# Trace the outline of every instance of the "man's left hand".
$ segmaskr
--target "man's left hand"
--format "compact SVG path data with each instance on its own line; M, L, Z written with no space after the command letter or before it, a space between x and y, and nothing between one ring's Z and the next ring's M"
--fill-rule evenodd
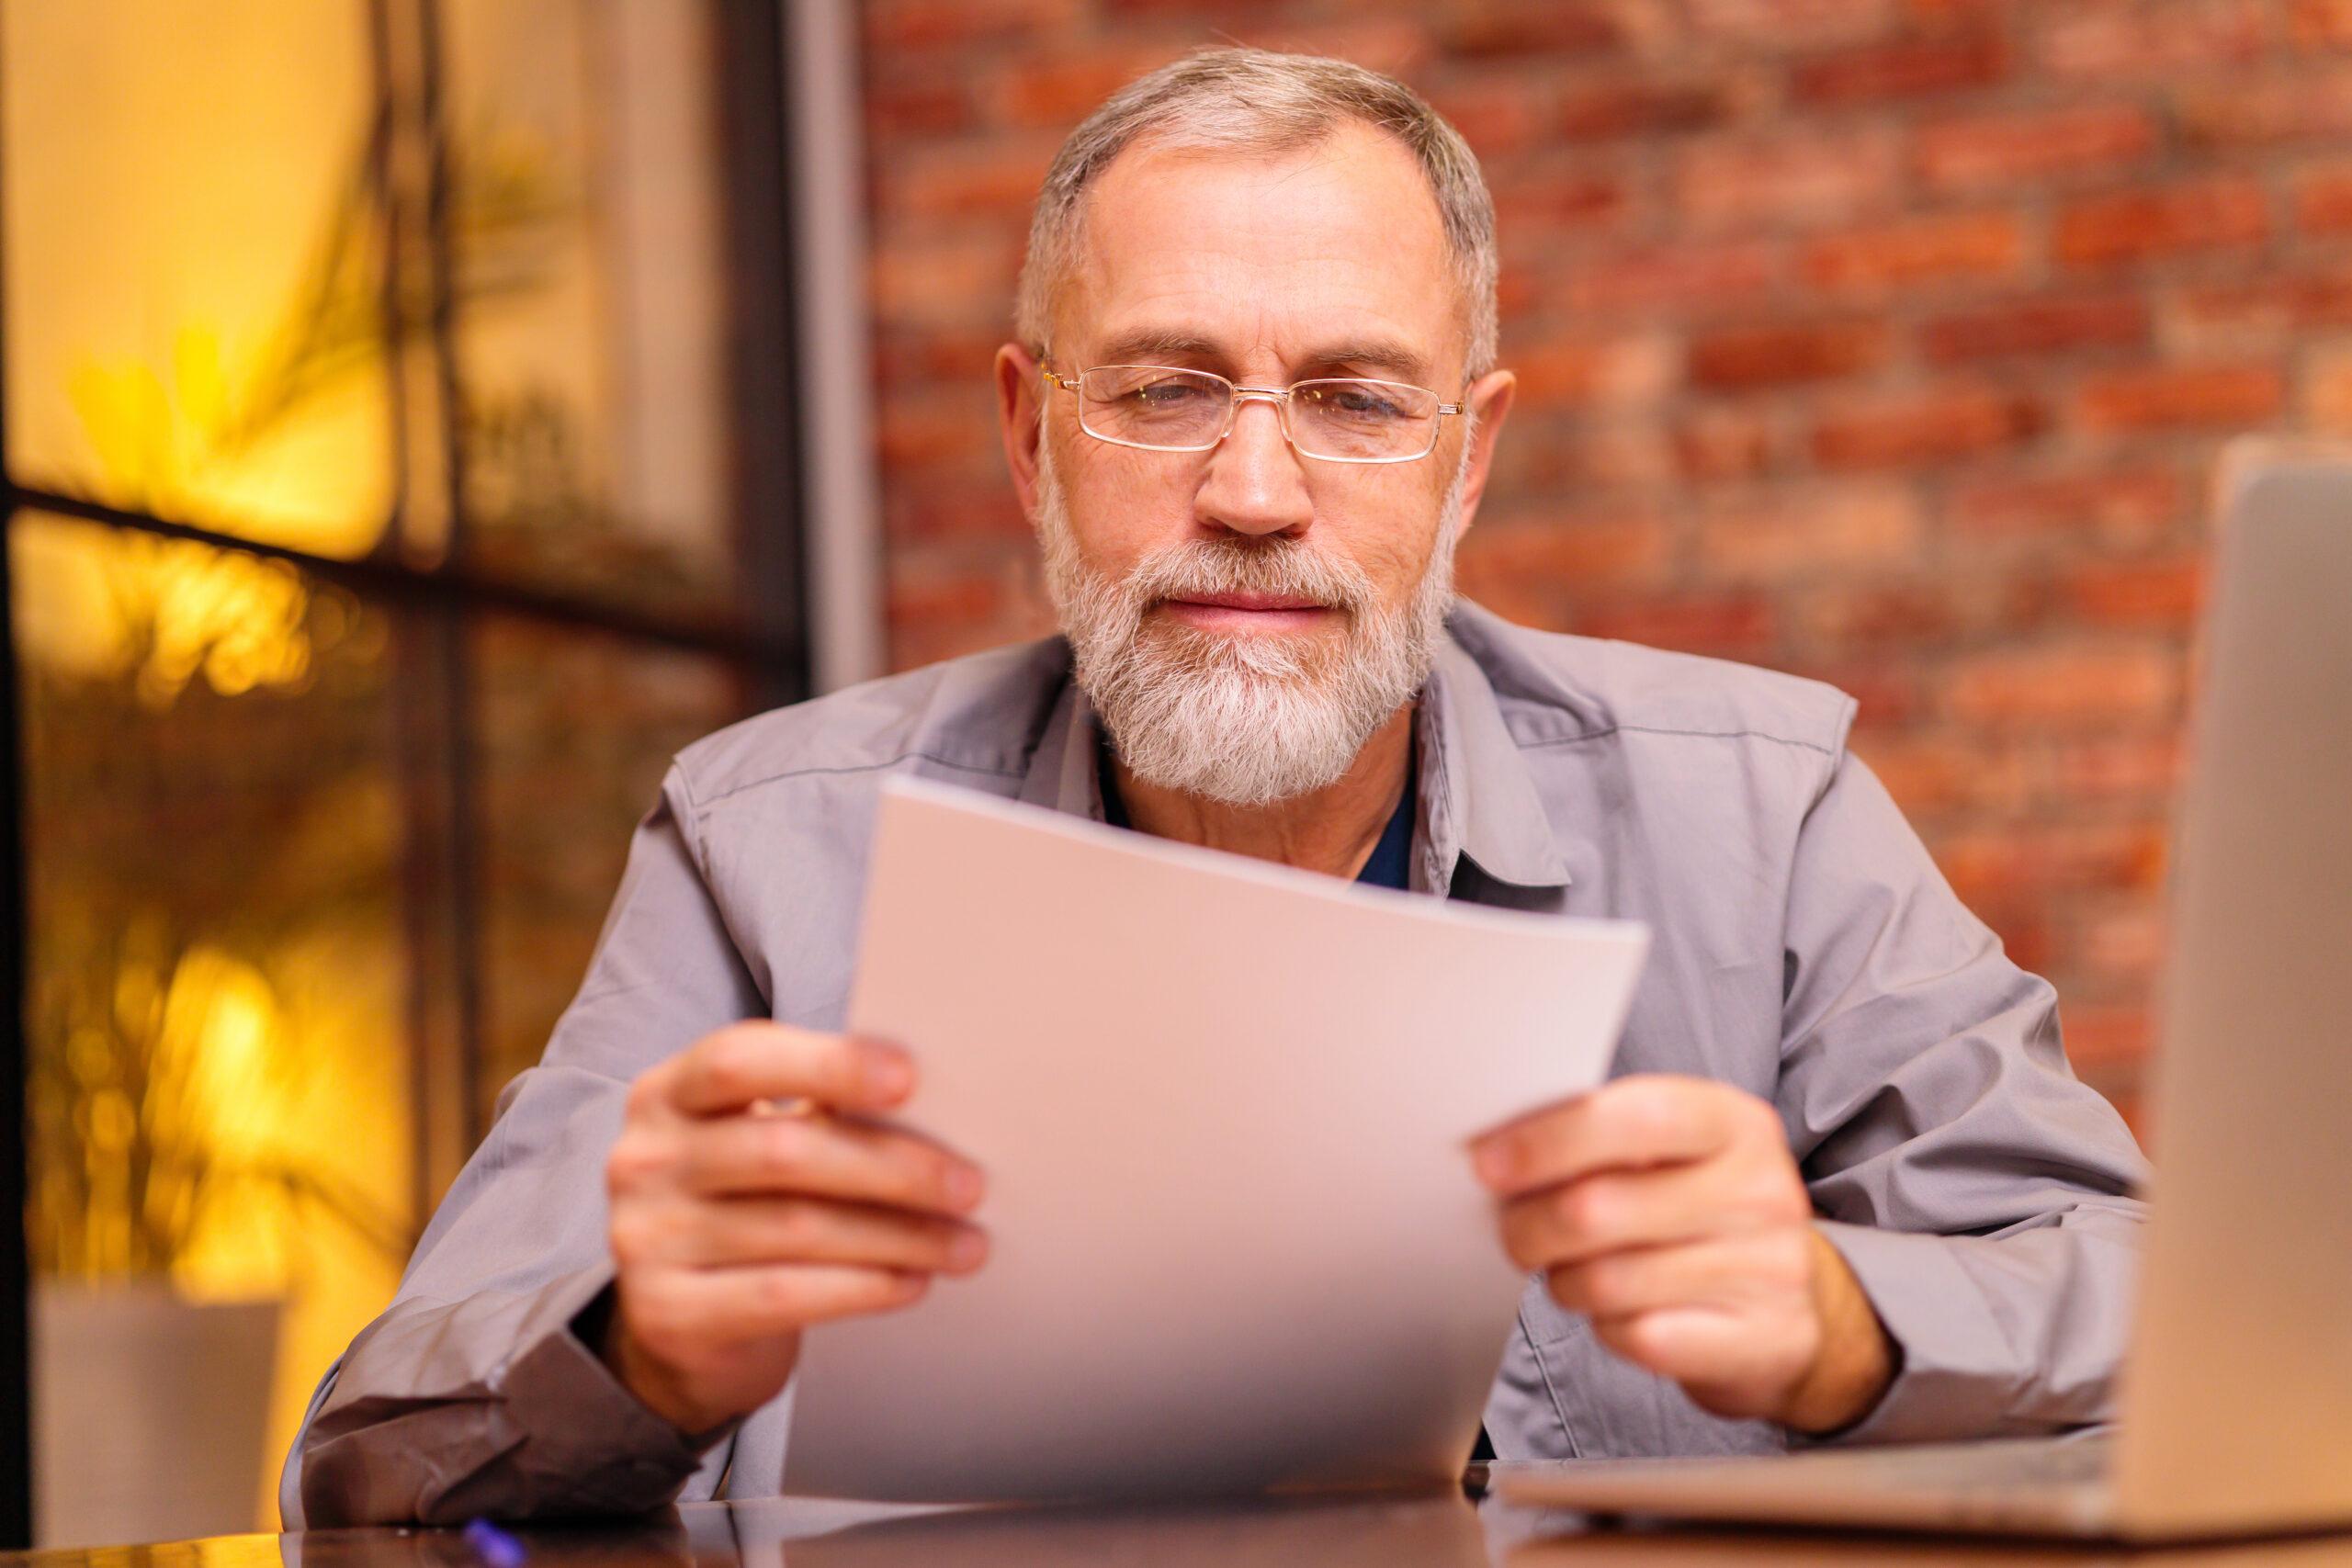
M1874 1406L1894 1375L1894 1350L1852 1271L1819 1230L1778 1114L1767 1102L1727 1085L1690 1077L1648 1076L1624 1078L1481 1137L1471 1150L1480 1179L1499 1196L1503 1244L1518 1264L1545 1272L1552 1295L1566 1308L1588 1314L1601 1343L1624 1359L1677 1382L1700 1406L1724 1417L1770 1419L1804 1432L1826 1432L1856 1422Z

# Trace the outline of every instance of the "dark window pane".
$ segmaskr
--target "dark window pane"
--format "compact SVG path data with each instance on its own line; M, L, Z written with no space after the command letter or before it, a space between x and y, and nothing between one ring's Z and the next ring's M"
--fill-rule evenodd
M537 1061L554 1021L577 988L618 881L633 828L652 804L673 753L741 715L741 682L716 659L499 617L479 623L469 649L475 671L481 866L484 1060L479 1080L486 1122L488 1102L508 1078Z
M699 614L724 604L735 581L726 405L724 282L712 12L706 5L617 6L583 0L478 0L443 11L455 198L456 349L462 392L459 436L470 558L496 574L646 610Z

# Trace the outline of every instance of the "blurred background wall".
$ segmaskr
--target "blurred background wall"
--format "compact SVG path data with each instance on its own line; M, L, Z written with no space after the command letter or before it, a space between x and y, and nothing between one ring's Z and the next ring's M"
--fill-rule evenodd
M416 1229L571 993L666 756L729 718L835 682L1040 633L1048 618L994 437L987 367L1005 331L1028 203L1057 143L1113 88L1190 48L1227 40L1329 51L1404 76L1455 119L1485 160L1502 220L1505 355L1523 387L1462 573L1467 592L1521 621L1758 661L1837 682L1862 699L1855 745L1886 777L1962 894L2062 989L2077 1066L2135 1106L2213 457L2230 434L2352 429L2352 5L2341 0L8 0L0 8L0 256L9 630L25 864L27 1213L48 1486L47 1540L124 1540L271 1521L264 1490L316 1376L388 1294ZM123 1453L165 1416L123 1411L99 1372L142 1348L130 1387L193 1387L199 1443ZM198 1451L232 1458L227 1519L170 1496L153 1528L125 1510ZM108 1501L95 1457L112 1451L131 1490Z
M1023 525L1001 475L984 371L1005 326L1028 202L1059 138L1117 84L1193 46L1224 39L1332 52L1403 76L1453 118L1484 159L1502 231L1502 355L1522 389L1460 570L1468 593L1525 623L1747 660L1836 682L1861 701L1855 742L1908 810L1959 891L2065 998L2066 1042L2083 1073L2133 1107L2159 946L2162 864L2216 448L2233 433L2352 428L2352 6L2335 0L876 0L864 10L876 359L892 659L908 665L1033 632L1047 624Z

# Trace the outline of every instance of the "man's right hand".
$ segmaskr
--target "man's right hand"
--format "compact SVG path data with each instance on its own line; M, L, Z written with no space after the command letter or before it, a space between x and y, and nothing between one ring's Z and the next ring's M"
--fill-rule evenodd
M934 1273L967 1274L980 1266L988 1247L982 1232L964 1220L981 1196L978 1168L935 1145L866 1119L902 1104L914 1088L914 1068L904 1052L882 1043L752 1020L719 1030L641 1076L630 1088L624 1127L607 1160L611 1249L616 1265L616 1294L599 1353L638 1399L686 1434L699 1434L756 1409L777 1394L791 1375L805 1326L837 1317L902 1308L922 1297Z

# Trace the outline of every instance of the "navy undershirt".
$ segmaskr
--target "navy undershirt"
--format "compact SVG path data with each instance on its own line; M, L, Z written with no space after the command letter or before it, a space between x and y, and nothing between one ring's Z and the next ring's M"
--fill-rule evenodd
M1416 791L1408 762L1407 786L1378 842L1355 879L1358 883L1402 890L1409 890L1410 850L1415 818ZM1117 789L1109 750L1106 746L1100 753L1100 785L1105 821L1115 827L1132 828Z

